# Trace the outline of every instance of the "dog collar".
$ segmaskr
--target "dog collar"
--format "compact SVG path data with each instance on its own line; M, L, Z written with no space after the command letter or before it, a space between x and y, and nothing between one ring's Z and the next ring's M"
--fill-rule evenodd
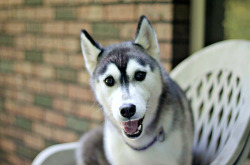
M131 145L127 143L126 144L131 148L136 151L143 151L147 149L153 145L156 141L163 142L165 139L165 134L163 129L162 126L159 130L159 131L152 141L148 144L146 146L140 147L134 147Z

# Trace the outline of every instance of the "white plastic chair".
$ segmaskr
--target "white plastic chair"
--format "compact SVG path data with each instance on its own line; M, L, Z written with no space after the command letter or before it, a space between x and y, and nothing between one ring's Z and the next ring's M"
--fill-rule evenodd
M37 155L35 159L33 160L32 165L74 165L76 164L75 153L76 147L77 149L78 142L73 142L71 143L58 144L47 148Z
M195 127L195 134L193 150L194 152L194 164L210 164L215 165L238 164L243 164L249 151L250 145L249 133L250 131L250 41L232 40L217 43L201 50L185 60L172 71L170 75L186 92L187 96L190 100L194 115ZM74 164L74 153L78 143L73 143L56 145L42 151L33 162L32 165L69 165Z
M230 40L214 44L196 53L176 67L171 73L171 77L177 81L180 86L184 89L190 101L191 106L193 110L195 125L195 134L193 150L194 152L194 164L211 164L215 165L238 164L243 164L243 162L247 156L250 146L249 134L250 126L250 42L241 40Z

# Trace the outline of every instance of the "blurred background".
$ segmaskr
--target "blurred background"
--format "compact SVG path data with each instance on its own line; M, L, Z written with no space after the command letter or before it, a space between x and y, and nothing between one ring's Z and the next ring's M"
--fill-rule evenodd
M97 41L104 46L126 40L132 40L135 34L138 20L141 15L146 15L153 25L157 34L161 51L160 56L165 68L169 71L184 59L188 57L190 53L215 42L227 39L250 39L250 0L244 0L204 0L198 1L190 0L69 0L0 0L0 164L26 165L30 164L36 155L45 148L54 144L76 141L85 132L102 122L102 115L98 105L93 96L89 84L89 76L84 67L84 63L80 48L80 29L86 29L93 37Z

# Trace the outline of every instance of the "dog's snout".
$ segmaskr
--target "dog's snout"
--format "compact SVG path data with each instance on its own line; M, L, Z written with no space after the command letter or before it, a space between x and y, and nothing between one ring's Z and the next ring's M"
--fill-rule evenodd
M136 106L133 104L125 104L121 106L120 109L120 113L123 117L128 118L130 118L135 114L136 110Z

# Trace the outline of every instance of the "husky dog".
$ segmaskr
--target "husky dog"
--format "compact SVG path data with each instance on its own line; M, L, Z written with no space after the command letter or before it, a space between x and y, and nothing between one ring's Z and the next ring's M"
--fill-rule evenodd
M154 30L147 18L142 16L139 22L136 35L134 40L104 47L95 42L85 30L82 30L81 37L81 45L86 67L91 76L91 85L97 99L103 110L105 120L104 125L90 131L81 138L79 147L76 154L78 164L93 165L184 165L191 164L192 158L193 126L193 120L189 104L184 94L175 82L171 79L163 68L159 61L159 48L157 38Z

